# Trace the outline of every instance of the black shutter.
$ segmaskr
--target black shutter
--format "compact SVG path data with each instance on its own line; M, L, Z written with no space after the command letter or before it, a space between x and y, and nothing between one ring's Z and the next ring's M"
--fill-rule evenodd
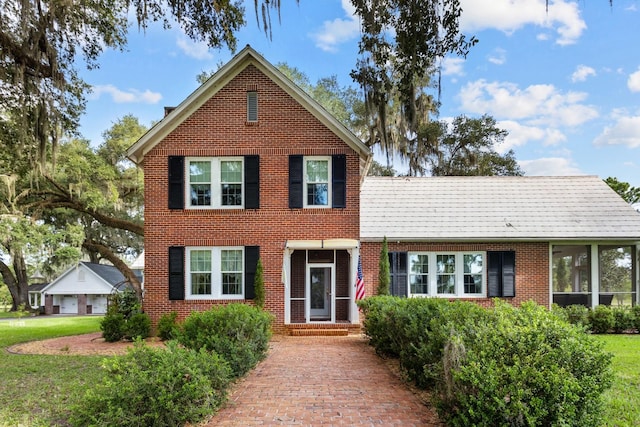
M332 208L346 208L346 155L332 155Z
M491 251L487 252L488 278L488 297L515 297L515 251Z
M244 161L245 200L244 205L245 209L258 209L260 204L260 190L259 186L260 180L259 173L260 175L259 166L259 156L255 155L245 156Z
M295 209L296 208L303 208L303 156L299 155L289 155L289 208Z
M407 252L389 252L390 272L391 281L390 286L390 294L394 296L400 296L404 297L408 296L408 256Z
M502 274L502 297L515 297L515 251L503 251Z
M245 290L244 294L246 300L255 299L255 288L254 284L257 265L259 257L259 246L247 246L244 248L245 262Z
M185 294L184 265L184 247L177 247L169 247L169 300L184 300Z
M168 209L184 209L184 156L168 156Z

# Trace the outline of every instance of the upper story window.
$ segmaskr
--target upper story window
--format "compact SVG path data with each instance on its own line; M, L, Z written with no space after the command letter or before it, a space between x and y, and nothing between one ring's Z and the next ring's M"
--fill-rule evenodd
M331 157L305 157L304 162L304 192L303 199L305 202L305 207L328 207L331 199L331 176L330 171Z
M346 156L342 154L328 156L313 156L289 155L289 208L295 209L306 208L346 208L346 199L347 167Z
M484 285L484 261L485 253L469 253L457 252L455 253L409 253L409 273L408 277L409 283L409 295L420 296L443 296L448 297L483 296L486 292Z
M258 91L247 91L247 122L258 122Z
M186 264L187 268L186 275L186 299L243 299L245 294L244 285L244 247L188 247L186 253Z
M243 208L243 175L244 163L242 157L234 158L190 158L186 159L188 175L186 182L187 208Z

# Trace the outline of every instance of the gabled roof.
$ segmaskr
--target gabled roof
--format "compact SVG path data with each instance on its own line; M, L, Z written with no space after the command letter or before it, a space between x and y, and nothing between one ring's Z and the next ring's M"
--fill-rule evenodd
M95 276L99 280L111 287L120 290L131 287L124 275L114 266L87 262L79 262L77 266L71 267L50 283L45 286L41 291L45 291L52 287L70 273L78 268L85 268Z
M190 95L177 107L154 126L133 145L127 151L128 157L137 164L141 163L148 152L171 132L243 70L248 66L253 65L268 77L355 151L359 154L361 158L367 160L371 158L371 153L368 147L343 125L307 94L252 48L248 45Z
M611 240L640 242L640 215L599 178L594 176L554 177L397 177L391 178L367 177L361 188L360 232L362 240L377 241L386 236L389 241L486 241Z

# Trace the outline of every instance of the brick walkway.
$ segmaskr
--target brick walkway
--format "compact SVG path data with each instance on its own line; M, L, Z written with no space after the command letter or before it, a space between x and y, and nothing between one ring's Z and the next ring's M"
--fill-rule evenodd
M361 336L332 337L294 337L276 336L272 342L268 357L254 370L232 388L228 402L206 426L332 426L441 426L433 409L426 406L393 374Z

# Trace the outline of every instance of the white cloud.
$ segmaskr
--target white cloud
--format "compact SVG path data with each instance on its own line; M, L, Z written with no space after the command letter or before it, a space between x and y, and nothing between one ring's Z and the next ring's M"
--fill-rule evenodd
M515 121L506 120L497 122L497 127L506 130L508 134L503 143L496 147L497 151L502 154L516 147L523 146L532 141L541 141L544 146L556 145L567 140L566 136L560 130L551 128L545 128L533 126L527 126Z
M337 51L337 45L352 39L359 35L360 29L360 25L357 16L355 16L355 9L349 0L342 0L342 7L345 13L345 19L338 18L331 21L324 21L321 29L317 32L311 34L312 39L314 39L317 47L325 51L332 52Z
M156 104L162 99L162 95L159 93L146 90L143 92L133 89L126 91L119 89L113 85L97 85L92 87L92 93L90 97L93 99L98 99L103 94L107 94L111 96L112 100L116 103L137 103Z
M209 50L209 46L204 42L199 42L195 43L183 37L177 38L176 44L181 51L186 55L193 58L200 60L209 60L213 58L213 56Z
M451 57L446 57L441 61L442 71L442 75L448 76L449 75L457 75L459 76L464 75L463 68L465 61L463 58Z
M633 92L640 92L640 67L637 71L629 75L629 78L627 82L628 88Z
M503 65L506 61L506 52L504 49L500 48L496 48L488 57L488 61L494 64L499 65Z
M584 65L578 65L571 77L572 82L584 82L590 76L595 76L596 72L594 68Z
M585 92L571 92L563 93L552 85L531 85L524 89L520 89L517 84L508 82L491 82L481 79L468 84L460 90L459 97L461 101L461 107L463 111L477 114L489 114L500 120L526 120L528 125L543 126L577 126L597 117L598 113L594 107L583 103L587 96Z
M570 159L559 157L551 157L547 158L542 158L531 160L522 160L517 162L524 171L525 175L534 176L564 176L583 175L579 168L576 167Z
M463 11L461 18L461 27L463 31L472 33L478 30L489 29L496 29L510 34L528 25L533 25L540 28L553 30L557 33L556 43L562 45L573 44L578 40L586 28L586 24L580 15L580 11L577 2L561 0L551 1L547 10L545 0L462 0L461 4Z
M595 138L594 145L600 146L609 145L623 145L632 148L640 147L640 116L629 116L625 117L619 117L614 125L610 127L605 127L602 133Z

